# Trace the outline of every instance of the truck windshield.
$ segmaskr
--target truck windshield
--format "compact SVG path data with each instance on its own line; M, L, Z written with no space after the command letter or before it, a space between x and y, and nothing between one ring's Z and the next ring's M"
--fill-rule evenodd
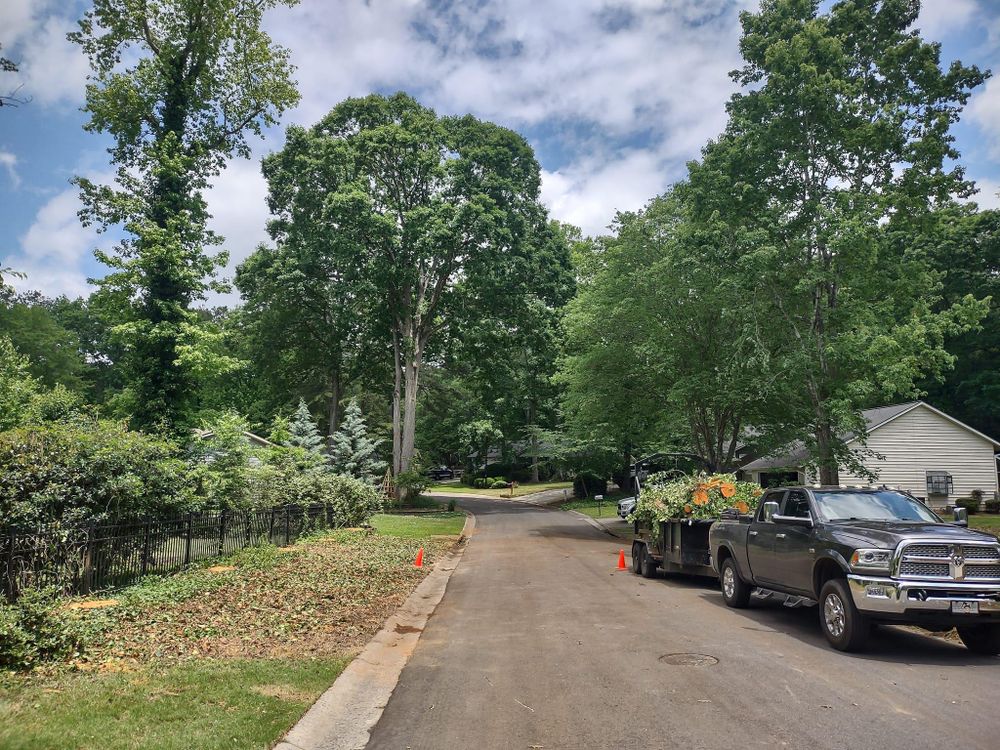
M920 502L902 493L891 491L815 491L814 495L819 513L825 521L858 520L937 523L941 520Z

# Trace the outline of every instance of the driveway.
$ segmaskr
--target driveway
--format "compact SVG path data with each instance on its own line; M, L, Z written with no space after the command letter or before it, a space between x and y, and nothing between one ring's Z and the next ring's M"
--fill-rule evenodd
M683 578L648 580L614 568L621 543L571 514L511 502L466 499L459 504L477 515L477 530L374 731L368 747L417 750L621 748L625 750L770 747L850 749L996 748L1000 727L1000 659L974 656L959 645L892 627L879 628L867 653L849 656L829 649L819 629L815 608L793 610L765 603L743 611L726 609L714 580Z

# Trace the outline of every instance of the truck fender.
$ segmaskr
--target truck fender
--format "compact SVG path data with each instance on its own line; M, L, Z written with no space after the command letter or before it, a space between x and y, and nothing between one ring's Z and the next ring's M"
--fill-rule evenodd
M748 569L742 562L739 555L735 553L730 542L724 541L719 544L712 557L712 565L717 574L721 574L721 565L723 560L727 558L732 558L736 565L737 571L742 579L748 583L752 583L752 578Z
M850 573L850 566L847 560L836 550L824 549L817 556L814 562L812 577L814 594L818 597L823 585L832 578L845 577Z

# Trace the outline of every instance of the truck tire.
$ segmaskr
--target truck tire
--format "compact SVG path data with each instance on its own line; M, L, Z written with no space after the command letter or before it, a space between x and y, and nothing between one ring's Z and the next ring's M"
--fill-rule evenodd
M637 574L641 573L641 566L642 560L645 550L645 546L639 542L634 542L632 547L631 564L631 568L633 573Z
M657 575L657 563L648 552L648 548L644 544L641 562L641 575L645 578L655 578Z
M958 635L967 648L974 653L986 655L1000 655L1000 623L974 626L957 626Z
M727 606L734 608L746 608L749 603L752 589L740 576L734 558L726 558L722 564L720 574L720 582L724 600Z
M845 579L836 578L827 581L821 589L818 608L821 627L829 643L836 649L847 652L863 650L871 631L869 619L856 608Z

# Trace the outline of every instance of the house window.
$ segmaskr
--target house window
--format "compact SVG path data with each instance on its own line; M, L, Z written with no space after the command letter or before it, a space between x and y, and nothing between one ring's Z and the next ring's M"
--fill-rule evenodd
M947 471L928 471L926 475L927 487L927 492L928 496L949 496L953 491L953 478Z

